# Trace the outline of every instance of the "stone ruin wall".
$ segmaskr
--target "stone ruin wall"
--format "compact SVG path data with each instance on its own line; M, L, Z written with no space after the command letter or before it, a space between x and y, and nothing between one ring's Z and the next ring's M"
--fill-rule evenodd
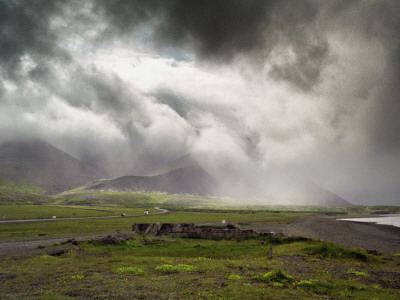
M260 236L261 234L253 230L243 229L236 225L230 224L223 226L214 227L208 226L201 226L190 223L155 223L151 224L143 223L133 224L132 230L134 234L149 236L168 236L179 237L202 238L206 239L223 238L241 239Z

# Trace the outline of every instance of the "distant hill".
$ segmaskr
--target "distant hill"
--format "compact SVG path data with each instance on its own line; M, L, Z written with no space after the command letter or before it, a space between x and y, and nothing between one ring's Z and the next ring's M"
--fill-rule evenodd
M148 176L153 176L162 174L167 173L174 170L182 168L192 167L196 166L197 168L201 168L201 167L195 158L193 154L189 153L185 155L174 160L170 162L164 166L148 174Z
M131 191L155 191L166 192L172 194L179 194L177 193L190 194L203 196L210 195L214 195L217 191L217 187L213 178L208 173L198 166L189 166L187 167L175 169L163 174L152 176L124 176L111 179L94 181L88 184L83 187L84 190L108 190Z
M30 141L9 141L0 145L0 174L15 182L19 182L26 179L34 185L42 188L49 194L54 194L81 186L85 183L105 177L101 173L86 165L59 149L46 142L39 140L32 140Z
M82 189L89 190L108 190L131 191L155 191L166 192L172 194L190 194L202 196L213 195L217 193L218 187L214 178L207 173L197 162L191 154L187 154L167 164L161 168L152 172L147 176L125 176L104 180L99 180L86 184Z
M286 194L284 189L282 193L282 198L278 199L286 204L301 205L331 206L342 206L353 205L341 197L322 187L312 182L308 181L298 181L292 180L292 184L288 187L292 190ZM278 202L273 204L279 204Z
M352 204L339 196L331 192L312 182L308 182L304 187L306 197L304 202L309 205L333 206L343 206L352 205Z

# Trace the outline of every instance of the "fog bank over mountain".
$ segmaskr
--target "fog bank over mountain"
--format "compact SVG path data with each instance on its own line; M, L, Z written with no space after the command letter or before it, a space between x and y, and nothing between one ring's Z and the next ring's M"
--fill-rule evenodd
M290 192L294 181L313 182L355 204L400 204L400 2L395 0L349 1L223 1L143 0L93 1L12 1L0 0L0 141L42 139L109 177L128 175L147 175L187 153L198 153L202 164L226 180L226 187L251 197L261 193L275 195ZM237 184L229 187L232 177Z
M78 187L90 181L103 178L105 175L77 160L66 153L43 141L39 140L28 140L24 141L14 140L0 144L0 176L4 177L15 182L20 182L25 179L32 184L41 188L48 194L56 194L74 188Z

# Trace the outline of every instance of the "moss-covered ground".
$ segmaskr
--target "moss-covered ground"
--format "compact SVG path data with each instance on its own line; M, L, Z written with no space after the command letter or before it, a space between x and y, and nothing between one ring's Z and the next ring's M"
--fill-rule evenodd
M83 243L76 245L65 245L66 252L53 254L50 249L43 249L43 253L28 258L15 256L0 262L0 298L7 299L67 299L71 298L88 299L336 299L400 299L400 257L367 254L364 250L356 249L348 250L319 241L306 240L294 240L277 244L259 239L251 239L242 241L171 238L152 238L139 236L115 245L104 245L97 241ZM323 249L334 247L337 255L326 255ZM272 247L272 259L268 259L268 251ZM359 253L359 257L352 256L350 252ZM318 249L314 254L310 249Z

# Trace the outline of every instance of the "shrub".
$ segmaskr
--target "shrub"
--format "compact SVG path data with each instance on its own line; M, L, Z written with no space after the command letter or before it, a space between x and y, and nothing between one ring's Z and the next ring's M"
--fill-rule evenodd
M279 283L289 282L293 280L293 277L278 269L278 270L271 271L263 275L263 279L264 281L273 282L281 282Z
M195 266L183 264L176 265L176 266L166 264L156 267L155 270L157 271L169 274L170 273L176 273L189 272L196 271L197 269Z
M284 241L284 237L280 235L276 236L275 238L271 238L271 243L276 244L282 244Z
M233 274L229 276L228 279L229 280L238 280L242 278L238 275L234 274Z
M143 275L144 273L145 272L141 269L137 267L121 267L116 270L115 273L119 274L123 274L138 275Z
M119 232L111 234L110 234L100 239L100 243L104 245L126 245L127 241L128 241L131 239L132 235L131 233L124 233Z

